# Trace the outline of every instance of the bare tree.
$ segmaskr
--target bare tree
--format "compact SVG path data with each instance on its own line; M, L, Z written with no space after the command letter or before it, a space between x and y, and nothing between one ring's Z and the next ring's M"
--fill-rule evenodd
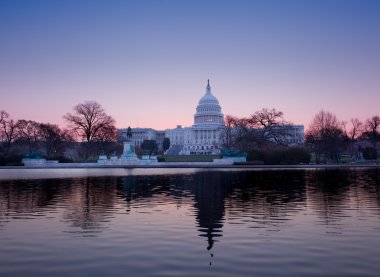
M105 127L100 129L99 132L96 137L95 140L102 143L113 142L115 142L117 138L116 129L117 128L113 125L109 125L111 126L105 126Z
M29 153L30 153L36 150L36 148L37 144L40 139L40 134L39 123L29 120L18 120L16 123L16 130L15 128L17 142L18 141L26 143L27 143L29 149Z
M355 118L354 118L350 120L351 126L350 130L348 132L348 136L351 141L356 141L362 134L364 130L363 125L363 124L359 119Z
M242 151L246 151L254 149L257 147L254 130L251 128L247 118L241 118L237 120L235 124L236 126L233 131L234 133L233 146Z
M365 132L363 133L364 137L368 138L372 143L375 149L377 144L380 140L380 118L377 114L369 119L366 120L365 127Z
M277 145L285 145L287 136L288 136L291 128L291 124L284 120L283 113L274 109L265 109L265 108L256 112L247 118L238 118L230 116L226 116L225 123L225 130L224 134L225 144L228 147L232 146L237 148L242 151L262 149L265 148L271 148Z
M9 114L6 111L2 110L0 112L0 126L3 126L3 123L9 118ZM0 142L3 142L5 140L5 136L4 133L3 128L1 128L0 133Z
M234 138L236 135L236 128L238 124L239 119L236 117L230 115L226 115L224 120L224 124L223 137L224 145L226 148L230 148L234 146L235 142Z
M4 152L5 156L8 156L12 143L14 140L16 136L16 125L13 119L10 118L8 113L4 111L0 111L0 139L4 144Z
M2 110L0 112L0 124L2 124L4 120L5 120L10 117L9 116L9 115L6 111Z
M76 132L84 141L91 142L105 139L104 135L108 134L113 138L113 133L108 131L109 130L115 127L115 120L111 116L107 115L101 105L94 101L87 101L77 105L73 108L74 112L72 113L68 113L63 117L69 124L69 128Z
M10 148L12 143L15 138L15 133L16 125L14 121L10 117L8 113L2 110L1 112L0 110L0 139L4 146L4 153L6 157L9 153Z
M251 129L256 129L256 137L258 134L258 143L262 145L263 144L269 142L280 144L285 144L286 137L289 133L289 129L290 123L284 120L283 112L273 109L269 110L265 108L254 113L248 120Z
M351 157L353 157L355 153L354 148L354 143L362 136L364 129L363 123L358 119L357 118L353 118L350 120L351 126L350 128L347 132L346 130L346 135L349 141L349 152Z
M340 153L344 144L344 140L345 136L343 128L343 123L337 119L337 118L334 114L322 110L315 116L308 129L306 133L306 141L312 148L316 155L316 160L318 164L320 162L321 154L324 154L324 159L326 163L327 157L329 157L339 163Z
M65 142L72 141L72 137L70 135L67 130L62 130L56 125L48 123L46 124L42 123L40 124L39 125L39 133L41 141L42 142L44 143L47 157L58 156L63 155L63 151L65 146Z
M106 152L106 148L107 144L109 146L113 144L117 139L117 131L115 126L114 125L110 125L105 127L100 130L96 138L96 142L100 145L102 151L105 152Z

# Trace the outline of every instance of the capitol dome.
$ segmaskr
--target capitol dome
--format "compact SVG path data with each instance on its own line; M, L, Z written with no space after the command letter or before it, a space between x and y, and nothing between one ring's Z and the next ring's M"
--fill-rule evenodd
M196 113L194 116L194 125L205 125L203 124L211 125L209 124L216 125L223 125L223 115L221 112L221 107L218 100L211 92L211 87L208 79L208 82L205 95L200 99L198 105L196 109Z

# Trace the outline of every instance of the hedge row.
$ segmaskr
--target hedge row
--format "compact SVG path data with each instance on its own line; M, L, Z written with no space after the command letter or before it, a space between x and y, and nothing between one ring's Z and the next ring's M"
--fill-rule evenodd
M247 161L252 162L262 161L266 164L308 164L311 159L311 154L303 148L288 148L284 149L274 150L269 152L257 151L248 151Z

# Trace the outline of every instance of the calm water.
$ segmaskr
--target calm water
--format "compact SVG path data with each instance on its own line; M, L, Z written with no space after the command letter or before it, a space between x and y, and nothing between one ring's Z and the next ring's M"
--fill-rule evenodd
M342 170L254 171L231 171L181 170L180 174L175 174L175 170L161 174L156 171L146 170L122 170L114 172L107 177L79 175L75 171L70 178L64 176L47 173L48 179L32 178L0 181L0 276L348 276L380 276L380 169Z

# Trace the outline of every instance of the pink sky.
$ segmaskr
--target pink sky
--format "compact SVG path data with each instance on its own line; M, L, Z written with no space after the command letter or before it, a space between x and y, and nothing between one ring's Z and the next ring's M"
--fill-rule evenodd
M307 127L315 114L322 109L333 112L343 121L356 117L362 120L379 113L380 63L380 32L380 4L375 1L340 1L321 2L303 1L241 1L238 6L229 1L191 2L179 4L171 1L142 3L138 1L116 2L112 5L102 1L94 1L90 7L86 1L64 1L58 2L40 1L19 5L13 1L1 1L0 6L0 33L2 40L0 47L0 109L6 110L14 119L27 119L64 125L62 117L78 103L88 100L96 100L115 118L118 127L151 127L157 129L173 128L177 125L191 126L196 105L204 93L207 79L211 80L213 94L219 99L224 115L247 116L262 108L275 108L284 112L285 119Z

